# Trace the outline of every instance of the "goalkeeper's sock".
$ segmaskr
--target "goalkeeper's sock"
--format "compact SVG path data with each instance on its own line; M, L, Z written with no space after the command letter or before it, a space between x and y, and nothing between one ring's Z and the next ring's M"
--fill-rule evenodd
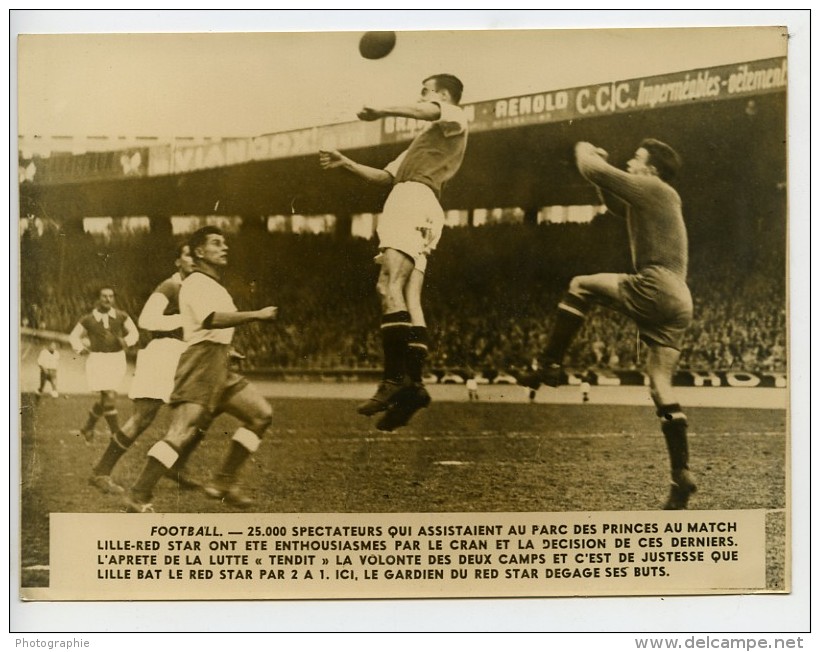
M544 351L542 361L545 365L561 364L572 340L583 324L589 307L585 298L573 293L567 292L559 304L555 320L549 335L547 347Z
M93 470L94 474L100 476L110 475L113 469L119 460L134 442L126 438L120 430L112 436L106 449L101 458Z
M688 429L688 421L679 404L675 403L662 406L656 411L661 420L661 427L666 443L670 461L670 465L673 472L689 468Z
M427 328L423 326L413 326L410 330L409 339L407 344L406 361L406 370L408 375L413 382L421 383L424 364L428 354L428 341Z
M398 311L393 313L387 314L382 317L381 330L384 354L384 379L397 383L402 383L406 372L405 354L412 324L409 312L405 311Z

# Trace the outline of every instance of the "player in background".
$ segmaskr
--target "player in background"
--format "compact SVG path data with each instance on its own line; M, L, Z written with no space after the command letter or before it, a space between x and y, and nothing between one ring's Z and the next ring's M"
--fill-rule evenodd
M227 265L228 246L220 229L208 225L195 232L189 240L190 252L194 260L194 270L182 283L179 295L179 305L186 348L180 357L176 372L170 403L173 407L172 420L168 433L148 451L146 463L138 479L123 498L127 512L152 512L150 501L155 485L175 464L200 429L224 411L242 422L230 441L227 455L219 472L205 490L208 496L239 507L249 506L253 501L238 488L238 474L249 456L257 450L272 419L272 407L248 381L230 368L231 344L235 327L254 321L272 321L276 319L277 308L270 306L254 311L238 311L231 296L220 281L221 272Z
M475 374L471 374L466 381L466 387L468 394L468 400L471 402L479 400L478 389L478 385L477 380Z
M672 484L664 509L685 509L696 486L689 468L688 421L675 395L672 380L679 358L682 337L692 318L692 300L686 281L688 266L688 241L680 197L671 184L682 164L677 152L667 144L654 139L644 139L623 171L609 164L606 151L586 142L577 143L575 150L576 163L582 175L605 193L610 193L623 203L635 274L602 273L571 278L567 293L558 305L557 316L541 359L542 367L539 373L518 382L536 389L542 383L555 387L563 380L562 361L572 339L581 327L591 303L597 302L623 312L636 322L641 338L648 346L647 372L650 382L650 391L669 454Z
M57 385L57 376L60 359L60 354L55 341L50 341L47 346L42 349L38 357L37 362L40 373L40 384L37 393L41 395L45 392L45 388L47 384L51 385L50 395L55 398L59 396Z
M539 373L540 365L537 358L533 358L528 368L525 372L525 377L537 378ZM537 390L541 383L524 383L527 390L527 396L530 403L534 403L537 395Z
M587 370L581 378L580 386L581 396L582 403L586 404L590 401L590 397L591 385L593 378L593 374L591 370Z
M120 459L155 419L161 406L169 402L179 357L186 346L182 338L182 320L179 310L178 296L182 281L193 271L193 263L187 243L178 248L175 266L177 271L158 286L149 297L138 319L139 327L150 332L151 340L137 355L136 367L129 394L134 404L134 412L118 433L113 434L106 449L93 469L89 483L104 493L121 493L125 490L111 479L114 468ZM190 454L204 436L204 430L199 430L195 435L190 444L181 454L176 464L169 474L183 490L201 486L185 476L182 469Z
M459 171L466 150L468 127L466 114L459 105L463 89L461 81L451 74L437 74L424 79L419 99L415 104L379 108L366 106L357 114L360 120L371 121L390 116L411 118L429 123L414 139L405 151L383 169L362 165L335 151L320 151L320 164L323 169L342 168L371 183L392 187L383 209L377 228L380 252L377 261L381 266L377 287L382 309L381 330L384 355L384 375L374 396L358 407L358 413L368 416L386 411L376 428L389 431L406 424L417 410L429 405L431 398L422 383L422 371L428 349L427 327L421 303L421 296L428 259L439 241L444 223L444 214L440 203L441 187Z
M139 336L138 331L130 316L114 307L115 295L113 288L105 286L100 289L95 308L89 314L82 316L68 337L71 345L76 354L89 353L86 363L86 374L89 391L99 392L100 398L92 407L85 423L79 431L88 444L93 440L95 426L100 417L104 417L113 436L120 432L117 409L115 403L116 393L127 371L126 349L136 344Z

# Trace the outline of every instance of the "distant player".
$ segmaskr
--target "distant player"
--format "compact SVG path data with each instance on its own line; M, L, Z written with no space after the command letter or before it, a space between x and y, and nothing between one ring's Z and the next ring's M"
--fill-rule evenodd
M466 386L468 394L468 400L471 402L479 400L478 389L478 384L475 375L471 375L466 381Z
M89 353L86 363L86 374L89 391L99 392L100 398L92 407L85 423L79 432L88 444L93 440L95 426L100 417L104 417L113 436L120 432L117 409L115 403L116 393L126 374L126 349L136 344L139 336L138 331L130 316L114 307L115 295L113 288L104 285L100 290L95 308L88 314L82 317L69 335L71 345L76 354Z
M581 396L582 403L587 404L590 400L590 395L591 387L592 375L591 371L587 371L581 378L580 386Z
M157 287L149 297L138 319L138 327L151 332L151 340L137 355L136 367L129 394L134 404L134 412L119 432L113 434L107 448L93 470L88 482L104 493L121 493L125 490L111 479L111 474L119 460L154 420L161 406L169 402L179 357L186 346L182 338L182 318L179 312L178 294L183 280L194 268L188 245L184 244L178 248L175 264L177 271ZM198 431L189 448L184 451L171 474L181 488L194 488L200 486L181 473L188 455L204 436L204 431Z
M531 362L528 371L531 378L535 374L536 379L539 372L540 366L537 359L535 357ZM534 403L537 395L537 390L538 386L534 384L531 386L526 386L528 398L530 403Z
M637 323L641 338L648 346L647 372L650 380L650 391L667 445L671 466L672 486L664 509L685 509L696 486L689 469L688 428L687 418L675 396L672 380L679 358L682 337L692 318L692 300L686 281L688 262L688 238L682 214L681 198L671 185L680 166L680 157L669 145L653 139L644 139L627 165L627 171L619 170L607 162L608 155L605 151L585 142L577 143L575 150L576 163L582 175L606 193L610 193L624 204L635 274L602 273L575 277L570 281L568 291L558 306L557 316L542 358L542 371L518 382L536 388L541 382L556 387L563 379L562 362L571 341L583 323L591 302L597 302L625 313Z
M380 108L364 107L357 115L362 120L371 121L388 116L406 117L428 122L428 126L414 138L407 150L382 170L357 163L337 151L320 151L320 163L323 169L341 168L349 171L369 182L392 187L378 224L380 274L377 285L382 311L381 330L384 355L384 378L373 397L358 407L358 413L368 416L387 411L376 427L389 432L407 423L416 411L429 405L431 398L421 382L422 370L428 348L427 328L421 304L421 296L428 256L433 252L440 238L444 222L440 199L442 188L459 170L466 150L468 127L466 114L459 105L463 89L462 82L451 74L436 74L424 80L419 100L413 105Z
M42 349L38 357L37 362L40 373L40 382L38 390L38 394L44 394L47 383L51 385L50 395L55 398L59 396L57 385L57 376L60 359L60 354L55 342L51 340L47 346Z
M202 427L222 412L235 416L241 423L230 441L228 453L219 472L204 491L211 497L242 508L250 505L253 501L238 488L238 474L247 459L257 450L272 419L272 407L246 379L230 369L231 345L235 327L254 321L271 321L276 319L277 308L270 306L254 311L238 311L229 293L220 282L220 274L227 264L228 247L223 233L217 227L207 226L195 232L189 240L190 253L194 261L194 271L183 281L179 295L179 304L185 342L188 346L179 358L170 402L173 407L172 420L168 433L148 451L146 463L138 479L123 499L127 512L152 512L153 508L150 502L155 485L175 464Z

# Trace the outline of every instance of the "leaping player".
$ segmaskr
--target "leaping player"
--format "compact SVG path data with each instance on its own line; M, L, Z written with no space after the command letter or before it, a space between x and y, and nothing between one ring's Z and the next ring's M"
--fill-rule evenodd
M407 117L429 123L402 154L383 169L363 165L334 150L320 152L320 164L323 169L342 168L371 183L392 187L377 225L380 253L377 259L381 266L377 287L382 309L381 330L384 354L384 373L375 395L357 408L360 414L369 416L385 412L376 425L379 430L390 431L407 424L416 411L429 405L431 398L422 383L422 370L428 351L427 327L421 303L421 294L429 255L434 251L441 236L444 220L440 199L442 188L459 170L466 150L468 128L466 115L459 105L463 89L461 81L451 74L437 74L424 79L419 99L415 104L383 108L365 107L358 113L359 120L372 121L388 116Z

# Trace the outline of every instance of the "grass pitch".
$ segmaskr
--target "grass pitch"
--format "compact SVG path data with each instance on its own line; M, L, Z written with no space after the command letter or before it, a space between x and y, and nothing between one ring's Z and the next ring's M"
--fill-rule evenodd
M659 510L667 494L668 473L666 447L651 409L628 405L568 405L477 402L436 402L416 416L409 426L391 434L375 431L375 422L355 414L356 400L324 398L274 398L274 426L243 472L243 488L257 500L253 510L265 513L312 512L534 512ZM777 409L689 408L691 465L700 486L689 507L696 510L767 509L767 588L774 591L785 587L786 411ZM47 586L50 512L122 512L119 498L101 494L87 482L91 469L109 442L105 422L98 423L96 439L89 445L71 430L79 428L93 400L90 396L40 399L28 394L23 396L21 446L21 550L22 586ZM191 476L205 480L219 465L237 423L231 417L219 417L188 466ZM181 491L164 479L157 486L154 498L155 511L186 513L235 511L197 491ZM112 475L124 487L135 480L144 463L146 450L166 431L170 414L166 409L121 460ZM131 412L130 402L123 398L118 405L123 422Z

